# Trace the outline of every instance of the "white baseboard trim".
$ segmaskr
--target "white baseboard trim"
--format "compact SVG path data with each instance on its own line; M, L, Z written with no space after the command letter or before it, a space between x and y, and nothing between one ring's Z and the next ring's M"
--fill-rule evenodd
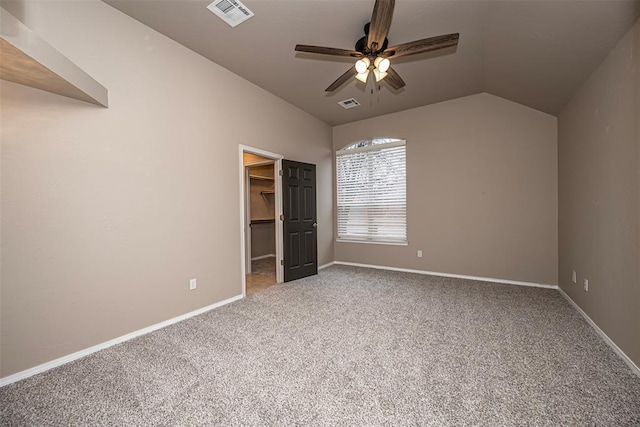
M573 300L560 288L557 289L563 297L581 314L586 321L596 332L629 367L634 373L640 377L640 368L617 346L612 339L607 336L607 335Z
M334 263L333 261L322 265L318 267L318 270L322 270L323 269L331 266L335 264Z
M71 354L0 379L0 387L19 381L89 355L96 352L187 319L233 302L242 299L242 294L185 314L150 326ZM518 281L452 274L392 267L336 261L332 261L318 267L318 271L334 265L344 265L412 273L445 277L459 278L516 285L555 289L576 309L596 332L630 368L634 373L640 377L640 369L563 290L556 285L552 285Z
M235 301L242 299L243 295L236 296L185 314L147 327L116 338L108 341L45 363L34 367L0 379L0 388L12 383L32 376L62 365L115 345L149 333L214 309L228 304Z
M375 265L335 261L334 264L339 265L344 265L361 267L378 269L396 271L427 275L442 277L457 278L495 283L508 284L520 286L534 287L550 289L558 289L558 285L542 284L538 283L501 279L455 274L444 273L421 270L409 269L392 267Z
M273 257L277 257L276 256L275 254L266 254L268 255L264 255L251 258L252 261L257 260Z

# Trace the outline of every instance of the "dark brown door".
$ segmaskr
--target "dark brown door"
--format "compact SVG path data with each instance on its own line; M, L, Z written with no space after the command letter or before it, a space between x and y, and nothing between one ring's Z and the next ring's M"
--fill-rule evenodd
M284 281L286 282L317 274L317 225L316 202L316 165L287 160L283 160L283 209L284 219L283 223L284 243Z

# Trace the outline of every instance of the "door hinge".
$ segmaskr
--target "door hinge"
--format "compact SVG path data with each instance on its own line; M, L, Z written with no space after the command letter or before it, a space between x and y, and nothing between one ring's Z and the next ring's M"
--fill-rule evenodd
M284 175L283 171L281 168L279 171L279 175L282 176Z
M284 260L281 260L280 263L283 267L284 265Z
M285 217L284 218L284 214L281 214L280 216L280 220L283 221L284 221Z

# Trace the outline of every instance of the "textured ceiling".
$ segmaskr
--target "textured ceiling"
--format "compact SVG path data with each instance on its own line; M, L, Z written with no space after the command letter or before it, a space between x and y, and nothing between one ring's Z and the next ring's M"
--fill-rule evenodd
M619 1L566 0L560 1L463 1L397 0L391 28L388 38L391 45L447 33L460 32L460 42L457 48L398 59L391 64L407 83L405 88L395 91L383 82L378 90L353 80L332 94L325 94L324 89L353 64L348 58L338 58L293 52L297 43L352 49L363 33L363 26L370 20L374 0L243 0L244 4L256 15L233 29L205 8L211 1L187 0L102 0L123 12L329 124L336 125L482 92L488 92L555 116L640 15L640 1ZM336 102L355 97L363 105L345 111Z

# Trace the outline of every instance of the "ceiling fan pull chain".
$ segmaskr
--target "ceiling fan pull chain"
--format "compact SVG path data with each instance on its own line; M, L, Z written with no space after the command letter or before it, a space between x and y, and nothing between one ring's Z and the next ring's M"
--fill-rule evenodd
M370 90L371 96L369 98L369 103L370 107L373 107L373 95L375 83L373 83L373 85Z

